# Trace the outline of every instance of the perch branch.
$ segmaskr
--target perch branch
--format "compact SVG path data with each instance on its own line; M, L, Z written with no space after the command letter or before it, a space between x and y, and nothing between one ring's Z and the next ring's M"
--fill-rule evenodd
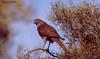
M48 53L52 56L54 57L58 57L56 56L58 54L57 53L51 52L48 50L50 49L38 48L30 51L28 52L31 53L31 52L41 50ZM54 54L55 54L56 54L55 56Z

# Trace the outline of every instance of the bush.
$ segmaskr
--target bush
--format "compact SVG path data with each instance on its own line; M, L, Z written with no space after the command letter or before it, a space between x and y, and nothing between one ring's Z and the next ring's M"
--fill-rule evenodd
M65 34L64 36L68 39L69 43L67 48L70 53L69 55L70 59L99 59L100 55L100 5L91 3L87 1L83 1L83 2L75 6L74 7L74 3L71 5L66 5L61 2L57 2L53 4L52 5L52 9L51 13L48 18L50 20L53 22L61 25L62 30ZM62 54L57 58L60 59L67 59L65 58L61 58L66 56L62 56L64 55L64 53L60 53Z

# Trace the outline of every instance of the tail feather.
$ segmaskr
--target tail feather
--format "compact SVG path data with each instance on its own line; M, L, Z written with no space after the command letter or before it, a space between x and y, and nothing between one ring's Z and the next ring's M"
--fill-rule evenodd
M63 48L65 54L63 55L65 55L65 59L70 59L70 58L69 55L70 57L70 52L68 52L65 46L62 41L60 41L59 37L58 39L56 38L54 39L57 44L59 44L60 47Z
M63 38L58 35L58 37L62 40L66 40Z
M60 37L60 39L65 40L64 38Z
M63 41L62 43L59 39L55 39L55 41L58 45L59 44L60 47L63 48L64 51L66 51L66 48L64 44L63 45Z

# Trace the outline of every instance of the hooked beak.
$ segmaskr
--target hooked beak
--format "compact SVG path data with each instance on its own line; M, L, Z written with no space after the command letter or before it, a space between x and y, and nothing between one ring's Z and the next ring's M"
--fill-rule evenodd
M33 20L33 23L35 23L35 20Z
M33 22L34 24L38 24L37 23L34 19Z

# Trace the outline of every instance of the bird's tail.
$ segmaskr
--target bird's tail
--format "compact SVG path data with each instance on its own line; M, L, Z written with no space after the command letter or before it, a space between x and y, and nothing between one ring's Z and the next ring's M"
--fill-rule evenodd
M66 40L63 38L58 35L58 37L62 40Z
M62 43L59 39L55 38L55 42L58 44L59 44L60 47L63 48L64 51L66 51L66 48L64 44L63 45L63 41Z
M64 38L60 37L58 37L62 40L66 40Z

